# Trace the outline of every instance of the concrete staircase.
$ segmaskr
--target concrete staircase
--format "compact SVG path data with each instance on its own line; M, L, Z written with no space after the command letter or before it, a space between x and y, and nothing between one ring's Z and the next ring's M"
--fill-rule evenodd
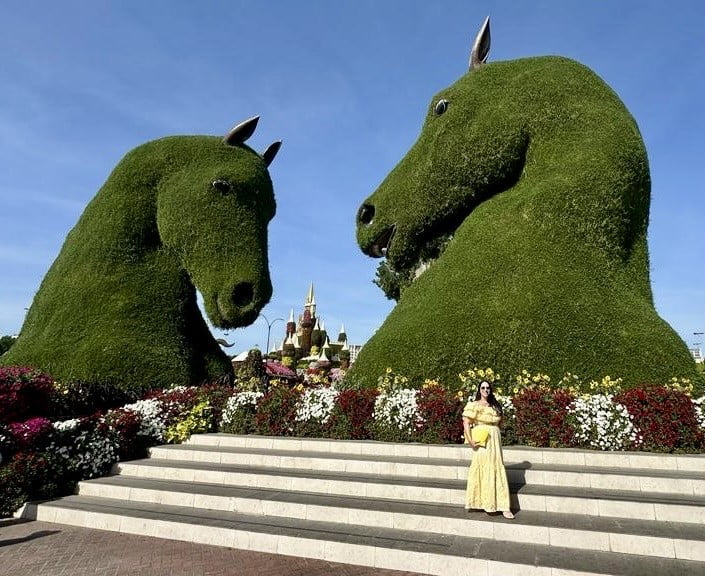
M471 453L468 447L208 434L193 436L186 444L154 447L149 459L116 464L113 476L79 483L78 495L25 506L21 516L51 522L362 565L440 575L576 575L599 574L702 576L705 572L705 455L668 455L518 448L504 449L516 519L463 510L466 473Z

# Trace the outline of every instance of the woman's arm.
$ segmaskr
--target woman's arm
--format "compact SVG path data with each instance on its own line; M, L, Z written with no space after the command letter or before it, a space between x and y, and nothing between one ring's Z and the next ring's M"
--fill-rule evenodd
M464 435L468 442L470 446L474 449L476 446L475 442L472 440L471 429L472 420L464 415L462 419L463 421Z

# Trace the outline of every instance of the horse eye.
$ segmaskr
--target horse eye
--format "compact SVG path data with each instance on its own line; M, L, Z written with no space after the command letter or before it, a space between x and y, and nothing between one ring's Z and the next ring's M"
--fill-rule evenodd
M231 185L228 181L224 180L214 180L212 183L212 187L217 191L222 194L228 194L231 190Z
M435 115L440 115L444 113L448 109L449 103L446 99L440 99L436 104L434 108L434 111Z

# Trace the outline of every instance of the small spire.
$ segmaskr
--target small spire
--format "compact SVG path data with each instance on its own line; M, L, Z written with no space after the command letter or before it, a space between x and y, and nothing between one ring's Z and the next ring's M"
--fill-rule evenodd
M308 306L312 304L315 304L314 293L314 289L313 282L311 282L310 285L305 305Z
M314 331L316 330L320 331L321 329L319 319L317 316L316 321L316 322L313 329Z
M295 309L291 308L290 315L288 321L289 323L293 323L295 322L294 317L294 310Z
M293 344L295 349L300 349L301 347L299 340L298 334L295 333L292 338L292 342Z
M320 329L321 331L325 331L325 323L323 319L321 319L320 322Z

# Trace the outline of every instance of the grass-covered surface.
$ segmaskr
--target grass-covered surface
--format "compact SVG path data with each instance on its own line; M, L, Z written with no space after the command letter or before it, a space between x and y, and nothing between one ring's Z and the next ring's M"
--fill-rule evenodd
M433 97L419 140L365 204L358 221L358 240L362 250L373 254L394 226L386 264L400 276L410 275L424 246L447 233L455 233L443 252L425 273L403 290L397 306L361 352L348 377L361 384L372 385L387 366L412 378L435 378L448 382L469 365L491 365L501 373L543 372L558 380L566 371L597 379L606 374L622 377L627 384L664 381L674 376L693 377L696 369L685 344L655 310L650 286L647 235L651 186L647 155L636 123L615 93L594 73L579 63L561 57L543 57L485 64ZM434 108L440 99L449 101L445 113L437 114Z
M143 382L152 387L196 383L231 373L231 364L211 335L196 303L196 288L202 294L210 322L227 329L252 323L273 292L268 271L267 226L276 211L272 185L264 159L246 145L225 145L220 138L204 136L178 136L153 141L136 148L123 158L81 216L39 288L16 344L0 359L0 364L27 364L41 369L64 381L105 381L127 388ZM212 186L215 180L229 183Z

